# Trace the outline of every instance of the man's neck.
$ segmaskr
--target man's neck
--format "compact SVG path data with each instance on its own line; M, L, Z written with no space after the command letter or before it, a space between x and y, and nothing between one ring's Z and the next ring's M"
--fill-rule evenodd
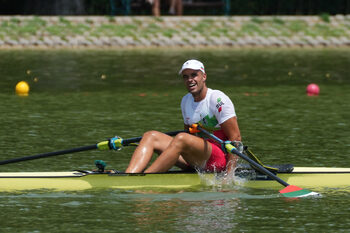
M192 94L193 97L195 102L199 102L204 99L205 99L208 89L205 85L202 90L198 93L194 94Z

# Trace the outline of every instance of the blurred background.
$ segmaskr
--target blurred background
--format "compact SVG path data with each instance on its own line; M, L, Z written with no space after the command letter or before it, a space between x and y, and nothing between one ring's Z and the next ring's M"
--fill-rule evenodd
M0 0L0 161L94 144L117 135L124 138L141 136L146 130L171 131L183 129L180 101L186 92L178 72L184 61L195 57L204 63L208 77L208 87L222 91L230 97L235 106L243 141L265 164L292 164L296 166L333 167L349 167L350 143L350 81L349 77L350 57L350 0L10 0ZM328 189L322 190L323 198L294 201L283 200L269 190L242 189L222 186L220 180L214 179L213 186L206 186L198 190L185 190L175 194L110 190L96 190L89 192L63 192L55 193L44 190L22 193L0 192L0 232L279 232L348 232L350 228L349 190ZM88 170L95 169L94 160L104 160L110 169L125 171L135 147L126 147L119 151L88 151L0 166L0 172L30 172ZM317 92L309 92L309 87L316 87Z
M3 15L99 15L150 15L154 6L159 8L161 15L169 15L179 13L186 15L317 15L326 13L331 15L338 14L348 14L350 11L350 0L293 0L286 1L278 0L54 0L50 1L40 0L15 0L11 1L5 0L0 0L0 14ZM182 8L181 12L176 12L176 7Z

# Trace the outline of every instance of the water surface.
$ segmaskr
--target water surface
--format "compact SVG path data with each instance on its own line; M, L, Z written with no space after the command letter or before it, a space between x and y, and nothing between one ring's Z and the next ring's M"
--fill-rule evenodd
M349 77L350 49L303 49L235 50L213 49L207 50L19 50L0 51L0 99L1 129L0 138L0 160L94 144L116 135L126 138L140 136L146 130L174 131L183 128L180 110L180 99L186 93L181 79L177 73L183 62L191 57L202 60L206 66L209 87L224 91L234 102L244 143L250 147L265 163L292 163L297 166L316 166L349 167L350 141ZM0 193L1 218L0 227L3 232L131 232L211 232L215 231L238 232L347 232L350 227L349 191L325 190L322 198L303 199L291 202L281 198L272 190L224 189L207 187L200 190L184 190L180 192L147 193L130 191L106 190L79 192L50 192ZM127 147L120 151L91 151L0 166L1 171L63 171L77 169L92 169L95 158L105 160L110 168L125 170L134 147ZM31 91L28 97L19 97L14 94L15 84L23 79L30 84ZM321 94L317 97L310 97L305 94L306 85L313 82L320 86Z

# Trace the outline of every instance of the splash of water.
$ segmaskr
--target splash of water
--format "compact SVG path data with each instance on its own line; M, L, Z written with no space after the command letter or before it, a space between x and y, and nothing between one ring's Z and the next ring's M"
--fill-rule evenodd
M237 171L237 166L234 170L233 168L230 172L225 171L223 172L217 172L215 168L213 173L208 173L202 170L200 170L196 169L197 172L203 184L207 185L205 186L210 186L219 190L230 188L238 189L240 187L244 186L245 182L246 182L251 179L255 179L256 175L256 173L252 170L243 169L239 169L239 171Z

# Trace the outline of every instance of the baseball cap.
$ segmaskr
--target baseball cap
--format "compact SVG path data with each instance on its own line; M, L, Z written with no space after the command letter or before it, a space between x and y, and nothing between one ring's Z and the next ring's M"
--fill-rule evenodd
M186 61L182 66L181 71L180 69L179 74L181 74L183 70L187 69L200 70L204 73L205 73L204 67L203 63L197 60L193 59Z

